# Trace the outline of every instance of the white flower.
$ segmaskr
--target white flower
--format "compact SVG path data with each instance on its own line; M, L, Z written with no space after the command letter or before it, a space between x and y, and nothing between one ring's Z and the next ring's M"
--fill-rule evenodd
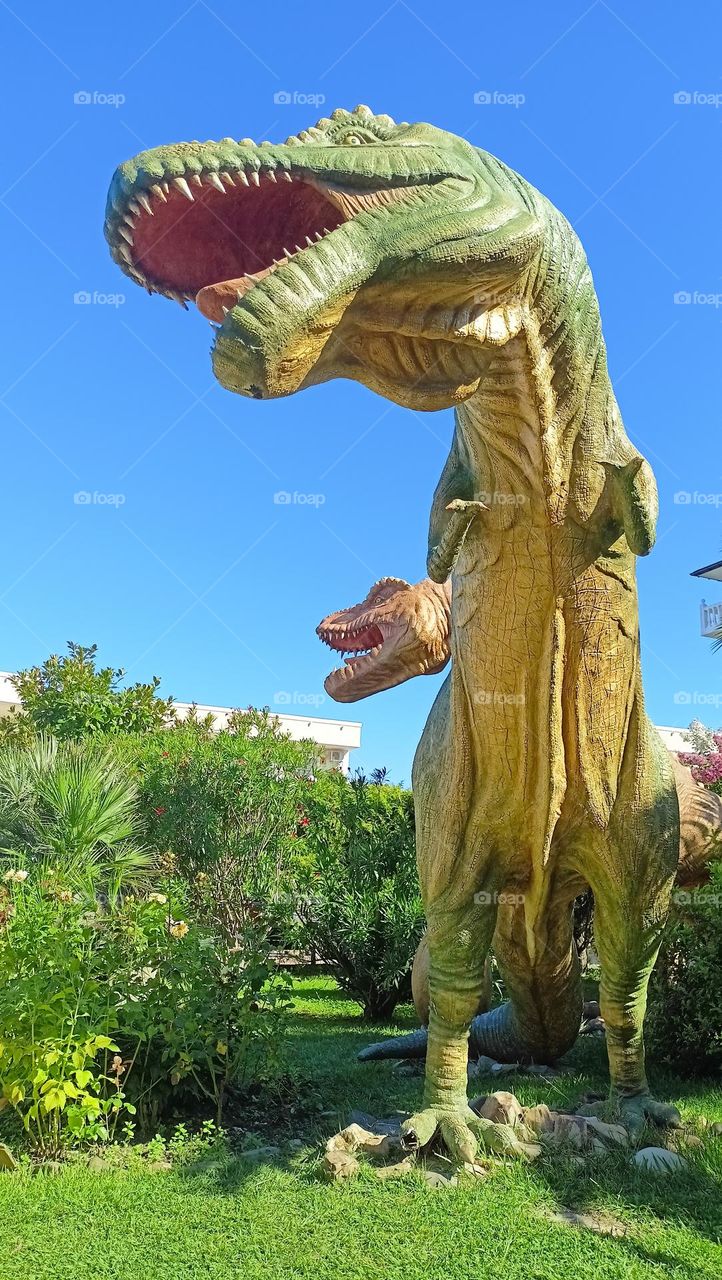
M12 883L22 883L27 879L29 874L27 870L19 869L10 869L4 874L3 879L5 882Z
M154 892L148 895L148 901L158 903L162 905L167 904L167 896L163 894Z

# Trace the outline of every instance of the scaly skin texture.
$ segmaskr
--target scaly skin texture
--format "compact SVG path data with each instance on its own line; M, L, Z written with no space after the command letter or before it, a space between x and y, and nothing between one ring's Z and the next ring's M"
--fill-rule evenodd
M354 702L420 675L440 672L450 659L451 583L438 584L427 577L414 585L391 576L374 585L361 603L327 615L316 629L321 639L336 651L358 653L370 634L378 641L375 650L359 661L356 657L347 666L329 676L324 684L328 694L340 702ZM670 752L680 810L680 847L675 886L688 890L709 882L709 863L722 857L722 797L696 782L674 752ZM484 990L470 1028L469 1055L492 1054L494 1028L502 1015L486 1016L491 1002L490 976L487 968ZM424 1056L426 1049L426 1034L415 1032L366 1047L358 1056L363 1060ZM423 1027L427 1024L429 1012L429 952L425 935L417 949L412 972L412 991L416 1012ZM541 1061L553 1061L548 1046L541 1049ZM530 1045L520 1060L532 1058Z
M646 1082L642 1031L648 979L659 945L678 857L680 813L668 755L645 713L640 678L635 559L653 545L657 505L652 471L627 438L610 382L596 296L582 248L567 221L539 192L490 154L428 124L398 125L361 107L334 114L281 146L232 141L179 144L144 153L119 168L110 190L105 230L113 257L130 277L172 297L194 297L204 314L221 321L213 349L213 368L223 386L256 399L284 395L331 378L351 377L399 404L418 410L457 407L453 445L431 506L428 573L441 583L453 569L452 669L429 717L414 764L418 863L428 922L431 1005L423 1108L405 1127L409 1145L424 1145L438 1130L455 1158L469 1159L477 1145L509 1149L509 1135L472 1115L466 1103L467 1036L482 991L486 956L496 929L510 1002L494 1033L508 1054L541 1042L562 1053L578 1032L582 996L572 944L571 901L586 884L593 887L612 1090L627 1121L678 1122L677 1113L652 1099Z

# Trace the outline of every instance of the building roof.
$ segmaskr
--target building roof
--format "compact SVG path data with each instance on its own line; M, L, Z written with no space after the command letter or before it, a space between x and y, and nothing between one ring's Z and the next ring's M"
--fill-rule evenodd
M722 560L691 572L691 576L706 578L711 580L722 581Z

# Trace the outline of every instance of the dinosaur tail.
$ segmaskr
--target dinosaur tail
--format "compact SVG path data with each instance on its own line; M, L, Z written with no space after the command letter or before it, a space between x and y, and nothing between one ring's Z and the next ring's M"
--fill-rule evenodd
M421 1028L416 1031L367 1046L358 1053L358 1060L365 1061L388 1059L401 1059L422 1058L426 1056L427 1042L427 1028Z

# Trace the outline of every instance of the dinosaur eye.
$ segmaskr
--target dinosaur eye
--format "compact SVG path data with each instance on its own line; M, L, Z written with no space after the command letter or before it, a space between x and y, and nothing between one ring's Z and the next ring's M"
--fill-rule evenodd
M358 132L351 132L342 137L339 141L343 145L364 145L367 143L368 139Z

